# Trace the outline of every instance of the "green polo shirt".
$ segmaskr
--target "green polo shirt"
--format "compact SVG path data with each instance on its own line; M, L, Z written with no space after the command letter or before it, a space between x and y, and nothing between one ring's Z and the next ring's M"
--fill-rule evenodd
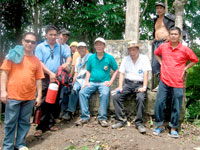
M113 56L108 54L104 52L104 56L103 56L100 61L98 57L97 58L97 53L94 54L89 57L87 64L87 72L88 70L91 74L90 78L90 82L101 82L110 81L110 68L112 68L112 70L116 71L118 68L118 66Z

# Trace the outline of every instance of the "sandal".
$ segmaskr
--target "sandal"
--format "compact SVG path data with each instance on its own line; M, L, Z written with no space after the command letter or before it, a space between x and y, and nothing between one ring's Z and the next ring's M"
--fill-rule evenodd
M35 137L41 137L43 132L41 131L43 130L36 130L36 132L34 134Z
M54 126L50 128L50 131L58 131L59 130L58 127Z
M164 127L160 128L159 127L154 129L152 134L157 136L166 129Z
M170 137L175 138L179 138L179 136L178 132L173 130L172 132L171 130Z

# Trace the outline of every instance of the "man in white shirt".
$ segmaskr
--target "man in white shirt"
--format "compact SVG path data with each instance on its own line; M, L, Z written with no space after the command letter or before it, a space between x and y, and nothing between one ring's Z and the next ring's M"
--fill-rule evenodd
M117 93L113 98L113 102L115 107L115 111L116 117L118 121L116 124L112 125L112 128L119 128L124 126L127 124L127 120L125 116L124 115L123 108L124 110L124 104L123 104L126 99L130 94L135 93L136 95L136 113L137 113L135 122L136 126L140 133L146 133L146 129L143 125L143 116L146 93L148 81L148 72L151 71L151 65L149 60L148 57L139 53L139 49L140 45L133 41L128 42L128 53L129 55L125 57L122 61L119 71L120 72L119 83L119 87L115 89ZM125 84L123 85L124 80Z

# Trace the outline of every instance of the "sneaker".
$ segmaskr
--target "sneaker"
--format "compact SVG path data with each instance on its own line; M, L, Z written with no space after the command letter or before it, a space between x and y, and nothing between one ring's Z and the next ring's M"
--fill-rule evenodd
M17 150L30 150L25 146L21 147Z
M72 113L70 112L66 112L66 113L62 115L62 119L69 121L70 121L72 117Z
M172 132L171 130L170 137L175 138L179 138L180 137L178 133L178 132L173 130Z
M81 126L88 123L89 121L90 120L85 120L81 119L77 121L74 123L78 126Z
M146 128L142 125L138 125L137 128L140 133L145 134L146 132Z
M121 122L121 121L117 123L112 125L112 127L111 125L112 129L115 129L123 127L128 123L124 122Z
M107 121L105 120L100 120L98 121L101 126L104 127L108 127L109 125Z

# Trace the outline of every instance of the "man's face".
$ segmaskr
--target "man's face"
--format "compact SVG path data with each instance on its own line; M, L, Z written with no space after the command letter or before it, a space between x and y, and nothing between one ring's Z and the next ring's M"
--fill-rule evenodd
M130 47L132 48L128 48L128 52L131 57L133 57L133 58L138 56L139 54L139 48L135 47Z
M97 41L96 43L95 41L94 48L95 48L97 53L100 53L104 52L105 46L105 44L99 41Z
M35 49L36 43L36 37L33 35L30 34L26 35L26 37L22 40L22 44L24 48L24 52L25 51L30 53L31 52Z
M74 53L75 53L77 49L77 46L71 46L70 48L73 54Z
M55 30L52 30L48 31L48 32L45 37L46 37L47 41L47 43L52 44L52 45L55 44L57 36L57 31Z
M179 42L179 40L181 37L181 35L180 35L178 30L171 30L169 34L170 41L173 43Z
M79 55L80 53L81 58L85 56L86 54L87 48L83 46L79 46L78 49Z
M59 34L60 42L61 40L62 44L65 44L68 40L69 36L66 34Z
M156 6L156 12L158 16L163 16L165 13L165 8L161 6Z

